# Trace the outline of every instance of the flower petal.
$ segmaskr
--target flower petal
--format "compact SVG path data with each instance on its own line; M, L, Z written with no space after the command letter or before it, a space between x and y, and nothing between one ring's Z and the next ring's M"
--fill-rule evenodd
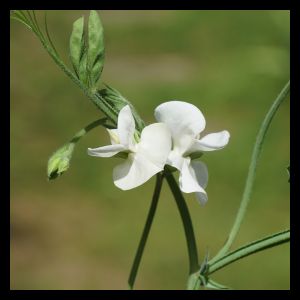
M201 187L197 180L196 176L195 171L191 165L190 160L190 158L185 158L183 162L182 167L180 174L179 181L180 188L183 192L187 193L198 192L205 193L205 191L203 187Z
M208 175L206 167L203 163L199 162L193 162L193 164L190 163L190 158L185 158L182 167L179 178L179 184L182 191L186 193L190 193L195 192L197 200L203 205L207 202L208 197L204 189L204 187L207 183ZM203 182L203 188L201 185Z
M120 142L118 134L118 129L107 129L108 133L109 133L110 139L112 145L116 144L120 144Z
M121 144L128 148L132 145L135 128L135 122L130 108L129 105L125 105L120 111L118 117L118 136Z
M114 168L113 173L114 184L119 188L123 190L127 190L132 189L144 183L148 180L154 175L162 170L162 169L155 164L150 161L147 157L140 153L130 153L126 161L119 165Z
M167 160L167 164L176 168L179 170L183 169L182 168L182 165L185 158L175 149L170 152Z
M206 192L205 193L199 192L197 192L195 193L197 201L203 206L204 205L205 205L208 199Z
M95 148L88 148L88 154L92 156L103 157L111 157L120 152L126 150L126 148L122 145L118 144L114 144L116 145L111 145Z
M208 181L208 171L206 166L203 162L197 161L192 161L190 165L194 173L195 178L196 176L197 181L202 188L205 189L207 185ZM207 202L208 198L206 192L196 192L195 194L197 199L201 205L203 205Z
M223 148L227 145L229 141L230 135L228 131L225 130L220 132L209 134L205 136L199 140L196 140L194 144L189 151L189 152L206 151L211 151L218 150Z
M166 123L171 131L174 143L174 148L180 149L180 152L183 153L189 148L191 144L193 139L205 128L205 119L201 111L195 106L189 103L180 101L170 101L162 104L158 106L155 110L155 118L160 122Z
M144 128L141 134L141 140L137 147L137 152L143 154L149 160L159 168L163 168L165 164L169 154L171 150L172 144L171 134L166 124L162 123L154 123Z
M201 187L205 189L207 187L208 181L208 171L207 167L203 162L199 161L191 161L190 166L193 169L191 170L194 174L194 176Z

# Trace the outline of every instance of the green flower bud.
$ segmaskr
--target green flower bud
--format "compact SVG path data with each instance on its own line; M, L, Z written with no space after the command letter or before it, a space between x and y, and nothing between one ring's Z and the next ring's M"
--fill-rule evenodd
M145 126L145 124L133 106L120 92L113 88L105 84L105 88L97 91L97 94L102 98L118 113L124 106L129 105L130 107L135 120L137 132L140 133Z
M56 151L50 158L48 162L48 167L47 172L48 176L48 180L51 180L56 178L61 175L69 168L71 159L75 144L73 143L67 143Z

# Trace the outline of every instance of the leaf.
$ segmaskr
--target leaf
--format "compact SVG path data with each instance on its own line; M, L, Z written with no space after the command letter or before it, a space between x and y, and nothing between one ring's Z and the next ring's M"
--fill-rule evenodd
M94 87L100 77L103 68L104 60L104 42L103 29L100 18L99 18L98 14L95 10L91 10L89 18L88 27L88 46L87 57L88 69L90 80L90 87Z
M79 66L78 75L80 80L87 86L89 85L88 78L87 61L87 52L85 48L83 51L83 53L80 62Z
M290 228L270 235L258 240L254 241L243 246L229 253L228 253L214 261L210 263L208 273L209 275L226 266L236 261L253 254L282 244L290 241Z
M33 31L33 29L31 25L28 21L24 16L20 10L13 10L11 11L10 12L10 18L18 21L24 25L29 29L32 31Z
M289 177L288 182L290 182L290 164L287 168L287 170Z
M216 282L211 279L208 279L208 282L207 282L205 287L207 288L221 290L229 290L230 288L226 286L220 284Z
M85 48L84 31L84 17L82 17L78 19L73 23L73 29L70 38L69 46L70 48L70 58L74 68L76 75L81 79L79 75L81 75L79 71Z

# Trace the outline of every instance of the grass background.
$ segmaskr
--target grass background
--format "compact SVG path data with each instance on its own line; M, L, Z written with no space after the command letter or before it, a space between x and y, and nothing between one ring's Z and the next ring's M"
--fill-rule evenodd
M111 170L118 163L118 159L97 159L86 154L87 147L106 145L108 141L107 133L101 128L95 129L77 145L70 170L60 178L51 183L46 181L46 166L49 156L78 130L102 115L53 63L33 34L20 24L11 20L11 261L11 289L126 289L129 271L145 220L154 184L154 178L139 188L124 192L113 186ZM106 57L102 80L122 92L135 106L147 123L154 122L153 110L160 103L174 98L193 103L201 109L207 120L206 133L227 129L231 134L230 144L223 150L205 154L202 160L208 165L210 178L207 190L209 201L205 207L200 207L192 194L185 195L191 212L201 259L207 250L213 256L223 243L231 226L241 198L255 136L270 105L289 78L289 11L99 11L105 29ZM274 232L289 227L289 187L286 167L289 163L289 102L285 100L274 120L266 139L259 166L251 203L239 235L234 247ZM186 245L180 218L170 191L165 183L156 216L140 268L136 284L136 289L184 289L188 270ZM236 289L289 289L289 245L286 244L240 261L214 274L213 279ZM83 14L87 16L88 11L49 11L48 18L51 33L63 58L68 62L68 41L73 22ZM43 12L37 14L42 20Z

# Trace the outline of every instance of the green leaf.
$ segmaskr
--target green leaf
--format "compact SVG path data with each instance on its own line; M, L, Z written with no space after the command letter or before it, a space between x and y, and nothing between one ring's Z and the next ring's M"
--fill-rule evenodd
M241 225L246 213L250 200L256 174L256 170L265 139L267 133L271 123L276 113L280 106L286 98L289 93L290 89L290 82L289 80L276 98L266 115L262 123L258 133L256 139L252 154L245 186L240 205L239 209L235 218L235 220L228 237L224 245L217 254L210 262L211 263L215 262L221 257L227 253L231 247L239 231Z
M70 38L69 47L70 45L70 58L76 74L80 79L79 74L80 65L84 52L85 48L84 31L84 17L82 17L78 19L73 23L73 29Z
M103 68L104 60L104 43L103 28L98 14L95 10L91 10L89 18L88 27L88 46L87 57L88 69L90 80L90 87L94 87L100 77Z
M78 76L82 83L84 83L85 86L87 86L89 85L88 78L87 61L87 52L85 48L83 51L82 57L80 61L78 72Z
M282 244L290 241L290 230L288 229L273 234L252 242L237 249L219 258L213 262L209 262L208 276L213 273L236 261L253 254Z
M208 282L207 282L205 287L207 288L221 290L229 290L230 288L226 286L220 284L210 279L208 279Z
M29 29L32 31L34 31L31 24L30 23L26 17L22 12L21 10L11 10L10 13L10 18L14 20L16 20L18 21L24 25Z
M289 167L288 165L287 170L289 177L288 182L290 182L290 165Z

